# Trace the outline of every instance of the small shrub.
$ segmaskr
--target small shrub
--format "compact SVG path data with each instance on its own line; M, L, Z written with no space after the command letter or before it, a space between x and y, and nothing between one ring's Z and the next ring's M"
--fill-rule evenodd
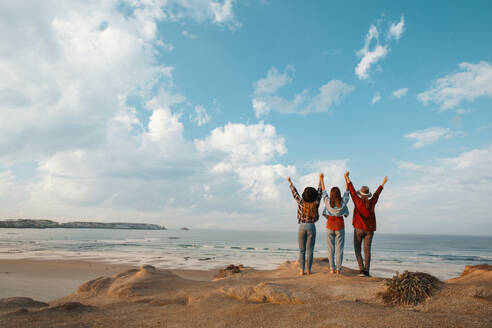
M382 294L383 299L387 304L400 305L411 305L415 306L426 299L431 296L434 291L439 289L442 283L439 279L429 274L421 272L410 272L406 271L401 274L397 273L393 278L385 280L388 287L386 292Z

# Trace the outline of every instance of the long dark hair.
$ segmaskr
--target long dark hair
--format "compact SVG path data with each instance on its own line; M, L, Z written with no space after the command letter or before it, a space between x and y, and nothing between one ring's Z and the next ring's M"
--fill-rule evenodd
M341 207L342 199L340 189L337 187L333 187L330 192L330 206L333 208L337 207Z
M302 197L303 201L309 203L313 202L317 199L318 193L313 187L306 187L303 192Z
M362 196L361 198L364 202L364 204L367 210L370 210L370 201L368 197L366 196Z

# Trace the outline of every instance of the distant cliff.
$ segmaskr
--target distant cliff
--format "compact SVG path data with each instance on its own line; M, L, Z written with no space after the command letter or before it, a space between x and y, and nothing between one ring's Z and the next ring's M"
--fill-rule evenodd
M54 221L47 220L16 219L18 220L6 220L0 221L0 228L37 228L41 229L48 228L80 228L103 229L126 229L149 230L167 230L164 226L160 226L155 224L133 223L114 223L92 222L78 222L58 223Z

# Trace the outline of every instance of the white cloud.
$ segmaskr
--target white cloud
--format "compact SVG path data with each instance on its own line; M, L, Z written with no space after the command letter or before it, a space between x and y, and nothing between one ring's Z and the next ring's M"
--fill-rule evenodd
M445 138L443 139L448 139L452 137L452 134L450 130L451 129L439 127L433 127L426 129L417 131L406 134L405 138L415 140L414 148L421 148L425 146L436 142L440 139Z
M282 185L283 185L286 177L295 175L296 171L294 166L284 166L279 164L273 165L264 165L239 167L236 170L240 182L244 190L249 190L249 199L254 200L259 199L268 201L271 200L276 200L280 199L285 190Z
M219 127L215 129L203 140L199 139L195 140L195 145L198 151L203 153L208 152L220 152L227 155L225 161L237 164L245 163L250 164L259 164L267 162L273 159L276 154L281 155L285 154L287 151L284 138L277 135L275 127L262 121L257 124L250 125L229 123L223 127Z
M424 166L416 164L412 162L405 161L401 161L398 163L398 167L401 169L412 171L418 171L424 168L422 167Z
M78 148L98 147L106 136L107 122L126 116L128 99L140 99L149 107L171 107L185 102L187 98L174 92L172 77L172 67L160 63L156 56L166 43L158 33L157 22L164 20L175 21L189 19L217 23L211 14L202 18L193 13L203 7L207 13L210 5L219 5L216 1L198 1L193 4L184 1L130 1L126 2L106 1L102 4L96 1L72 2L42 1L35 5L19 2L3 2L0 6L0 29L5 32L0 34L0 115L0 163L11 163L20 160L34 160L43 159L57 151ZM223 3L229 16L233 15L231 3ZM119 4L129 10L131 16L119 11ZM137 130L142 128L138 120L133 119L132 123ZM225 15L220 22L227 21Z
M190 106L185 96L175 92L172 67L163 64L159 55L168 43L158 33L157 25L161 20L176 21L189 19L229 27L233 19L232 2L221 2L222 7L209 8L210 1L184 1L123 2L130 15L120 12L117 1L95 2L44 1L31 4L14 2L0 4L0 51L0 184L0 203L3 217L51 218L61 220L82 219L147 221L166 224L165 218L179 216L182 220L200 226L205 217L223 227L232 214L239 222L229 223L229 227L241 227L241 217L252 218L251 203L236 204L231 201L237 192L255 196L272 191L272 183L280 183L279 178L261 188L247 186L240 169L266 165L275 177L287 172L294 175L295 167L278 167L269 151L279 154L286 152L283 139L273 132L272 143L281 142L272 149L258 141L259 149L247 148L257 156L253 161L237 152L199 153L193 143L185 138L180 106ZM234 165L235 170L211 175L209 169L222 162ZM208 115L197 106L200 117L196 123L205 123ZM230 183L230 174L236 174L242 182ZM273 127L265 125L262 137L268 136ZM201 15L196 12L197 8L207 9Z
M163 88L159 89L156 95L152 97L149 101L146 102L147 109L151 108L162 107L172 107L178 104L180 104L186 101L186 97L180 94L175 94L177 93L172 92L172 81L169 81L168 89Z
M300 177L300 187L304 188L308 186L313 186L317 189L317 183L319 179L319 173L323 173L325 177L325 185L328 191L331 187L338 186L343 192L346 186L345 181L343 175L348 169L347 165L348 159L340 159L338 160L330 160L310 162L306 164L307 169L312 172Z
M432 87L428 90L419 94L418 99L425 104L432 102L440 106L440 110L446 110L457 107L463 102L468 101L472 101L480 97L492 97L492 65L483 61L476 64L463 62L459 64L460 72L446 75L432 82Z
M211 118L207 111L203 106L200 105L196 105L194 109L195 113L192 115L191 119L197 126L201 126L209 122L210 122Z
M389 38L386 44L381 45L379 39L379 32L377 26L371 25L365 39L364 47L357 52L357 56L361 58L355 69L355 73L360 80L368 79L371 71L371 66L375 64L386 56L390 50L389 43L392 38L396 38L396 34L392 33L399 33L397 39L401 38L404 28L404 19L402 15L400 23L391 25L388 33L393 37ZM374 46L370 46L374 43Z
M222 174L228 172L234 172L238 177L243 189L249 191L249 199L255 199L268 200L280 198L279 184L283 182L284 178L289 175L295 175L295 166L285 166L278 164L268 164L277 155L283 155L287 151L283 137L277 135L274 126L260 122L256 124L250 125L229 123L223 127L216 128L203 140L195 140L195 147L202 154L216 154L223 159L212 163L210 169L213 174Z
M183 30L182 33L183 36L190 39L196 39L197 37L197 35L190 32L186 30Z
M187 204L186 187L176 191L170 186L186 177L196 175L195 170L189 163L193 162L194 158L192 145L186 142L182 136L183 128L178 115L165 108L156 108L153 112L146 127L147 132L131 136L131 127L120 121L113 121L108 129L106 141L97 148L58 151L47 159L39 161L38 179L29 186L30 192L26 207L33 211L37 210L46 215L51 214L64 217L79 217L89 212L94 217L103 217L119 215L126 219L137 212L145 212L154 217L168 204L163 201L172 195L180 200L175 206ZM44 209L43 204L50 204L50 209Z
M359 79L367 79L369 76L370 66L386 56L388 52L388 48L386 45L382 47L379 43L379 34L375 25L371 25L365 41L364 47L357 52L357 55L362 58L354 70ZM374 39L376 43L372 50L369 50L370 44Z
M33 159L44 158L55 151L76 148L97 147L105 135L106 123L127 110L125 102L130 98L149 99L157 88L159 94L150 101L160 103L162 107L171 106L184 102L187 98L174 92L172 85L172 67L157 63L156 56L163 42L157 30L157 22L170 17L172 11L167 2L129 2L124 5L131 7L132 15L127 17L117 9L116 2L53 2L47 1L27 8L25 3L3 3L0 10L2 30L7 32L0 34L2 40L0 48L0 104L3 109L0 113L0 161L5 163L26 158ZM30 142L23 142L28 135Z
M148 124L148 131L143 134L143 141L149 140L153 142L157 142L160 146L165 147L172 145L178 144L182 142L183 124L179 120L179 115L173 114L169 108L158 108L154 109Z
M165 7L166 18L171 21L192 20L199 23L204 23L208 22L220 26L225 26L231 30L235 30L241 27L242 24L237 20L234 10L234 0L224 0L220 1L216 0L169 0L160 2Z
M220 24L234 20L234 14L232 8L232 0L225 0L221 3L217 1L210 1L209 5L209 9L213 17L213 21Z
M343 82L339 80L332 80L319 88L319 92L312 98L311 102L306 105L304 109L301 110L301 113L320 112L327 111L334 104L339 104L343 98L354 90L354 87Z
M19 206L19 200L20 200L26 197L26 191L24 187L20 188L16 182L16 178L12 171L8 170L4 171L0 170L0 205L4 211L13 207L17 211L22 210Z
M376 93L372 99L371 102L373 104L377 103L381 98L380 94L378 93Z
M482 172L472 172L477 175L482 175L487 172L491 172L492 162L492 147L481 149L476 149L462 153L458 157L454 158L447 158L442 160L442 163L449 167L453 169L459 170L468 169L472 168L480 170ZM492 178L490 175L488 179Z
M398 40L400 39L404 31L404 19L403 15L402 15L399 22L397 23L391 23L388 33L388 38Z
M458 108L456 111L456 114L459 115L463 115L471 112L471 110L469 109Z
M399 88L401 89L396 89L398 90L393 91L392 95L396 98L398 98L398 99L406 95L408 91L408 88Z
M488 235L492 234L489 218L482 213L489 213L492 209L492 205L489 199L492 192L492 147L475 149L461 153L455 157L435 159L427 163L414 163L408 162L399 165L399 172L395 172L395 177L390 179L381 197L378 213L378 222L380 229L384 230L394 224L399 225L399 230L411 233L419 233L423 227L438 227L440 234L473 234ZM463 217L468 218L463 226Z
M294 70L291 66L286 67L286 71L280 74L277 68L273 67L268 70L266 77L260 79L253 84L255 96L260 96L262 95L275 93L277 90L281 88L287 84L292 82L292 78L289 74Z
M269 113L271 108L270 107L266 101L254 98L253 98L252 102L252 106L255 112L256 117L258 118L264 115Z
M328 111L332 105L340 103L343 98L354 90L354 87L339 80L332 80L321 86L315 95L310 96L308 90L304 90L293 97L292 101L275 94L278 90L292 81L292 77L288 73L293 71L293 68L287 67L286 71L280 74L276 68L272 67L267 73L266 77L260 79L253 84L254 90L254 97L252 101L252 105L257 118L269 113L270 111L274 110L284 114L291 113L295 113L303 115L314 112L321 112Z

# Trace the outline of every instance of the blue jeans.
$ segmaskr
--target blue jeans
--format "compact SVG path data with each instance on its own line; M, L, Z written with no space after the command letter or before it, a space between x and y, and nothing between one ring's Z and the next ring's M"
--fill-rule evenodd
M299 223L298 235L299 247L300 252L299 257L299 263L303 273L305 269L305 258L307 252L307 266L308 272L311 272L316 235L316 228L314 223Z
M336 244L336 270L341 270L342 266L345 234L344 230L332 231L334 230L327 229L327 236L328 256L329 262L332 270L335 270L335 265L334 261L335 255L335 242Z

